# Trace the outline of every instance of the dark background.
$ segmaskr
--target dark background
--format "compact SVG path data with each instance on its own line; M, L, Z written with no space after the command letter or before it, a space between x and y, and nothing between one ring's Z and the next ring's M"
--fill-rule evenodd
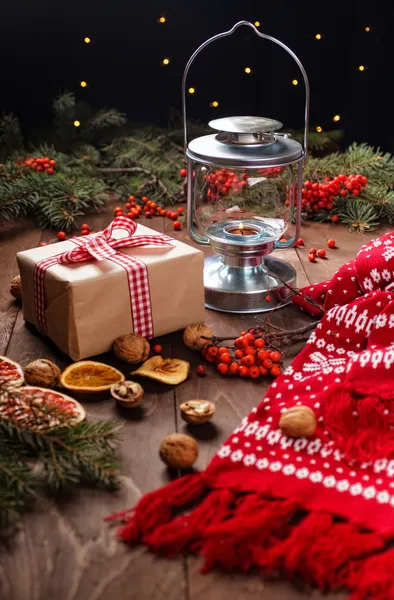
M0 111L13 113L21 118L25 135L50 123L52 98L62 91L69 90L96 107L113 106L125 111L131 120L165 125L173 113L180 109L180 91L183 69L190 55L199 44L212 35L230 28L238 20L260 21L259 30L283 41L298 55L307 70L311 86L311 127L321 126L324 130L341 127L345 132L344 144L363 140L394 153L394 140L392 88L393 30L394 13L393 2L364 2L304 0L259 1L255 0L200 1L148 0L137 2L130 0L87 0L60 2L56 0L14 0L6 4L3 0L2 20L0 24L1 74ZM220 116L240 114L257 114L282 120L285 128L302 128L303 122L304 86L296 65L283 50L257 37L248 28L241 28L233 36L217 42L202 52L191 69L188 84L196 89L194 96L188 95L189 116L205 122ZM165 68L160 62L167 56L171 63ZM341 114L339 123L331 122L334 114ZM210 101L219 101L219 108L210 108ZM88 88L81 89L80 80L87 80ZM252 75L245 75L244 66L252 68ZM165 15L166 24L158 24L158 18ZM293 78L300 80L298 87L291 84ZM91 44L84 44L85 35L91 38ZM358 64L368 67L362 72L358 71ZM322 34L322 40L314 39L317 32Z

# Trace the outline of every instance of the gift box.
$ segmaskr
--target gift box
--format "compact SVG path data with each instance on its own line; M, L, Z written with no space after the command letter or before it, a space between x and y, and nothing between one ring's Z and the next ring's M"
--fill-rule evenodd
M166 334L204 320L203 253L192 247L119 216L104 232L70 240L21 252L17 256L22 285L24 319L50 338L60 349L74 360L78 360L105 352L110 350L113 342L119 335L135 332L149 338Z

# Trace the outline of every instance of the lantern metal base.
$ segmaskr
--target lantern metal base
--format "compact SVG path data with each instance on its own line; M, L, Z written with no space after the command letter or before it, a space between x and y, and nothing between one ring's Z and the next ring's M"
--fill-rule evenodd
M288 285L292 285L296 279L296 271L291 265L270 255L264 257L259 265L243 267L224 264L223 257L218 255L205 259L204 275L205 297L205 304L207 308L218 311L236 313L258 313L272 310L280 305L284 306L291 301L291 291L280 280L284 281Z

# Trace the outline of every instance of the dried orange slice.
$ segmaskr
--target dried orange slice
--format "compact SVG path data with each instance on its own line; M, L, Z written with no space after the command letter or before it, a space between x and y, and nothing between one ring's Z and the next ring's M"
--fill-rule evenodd
M75 425L86 419L86 412L80 403L73 399L62 393L44 388L33 386L24 386L8 395L6 399L0 402L0 416L18 424L28 426L34 429L44 429L56 427L60 425Z
M110 390L112 385L125 380L125 376L118 370L106 364L94 361L87 360L78 362L72 364L64 370L60 377L60 382L63 387L74 392L92 393Z
M190 367L190 362L175 358L164 359L160 356L154 356L142 364L140 368L132 373L132 375L136 375L143 376L160 381L169 385L177 385L187 379Z
M22 367L17 363L6 357L0 355L0 385L4 385L21 386L24 382L24 375Z

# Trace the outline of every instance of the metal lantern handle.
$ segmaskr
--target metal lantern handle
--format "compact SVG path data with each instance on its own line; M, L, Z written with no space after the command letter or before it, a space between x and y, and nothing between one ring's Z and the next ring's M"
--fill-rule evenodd
M259 32L253 24L247 21L239 21L229 30L218 34L210 38L200 45L192 55L186 65L182 80L182 105L184 132L184 152L186 161L187 139L186 99L186 81L189 70L192 63L198 54L207 46L212 42L230 35L234 33L236 29L243 25L250 27L260 38L263 38L275 43L287 51L297 64L303 76L305 87L305 118L304 141L304 164L305 166L308 148L309 111L309 103L310 91L308 78L305 70L301 62L295 54L282 42L268 35Z

